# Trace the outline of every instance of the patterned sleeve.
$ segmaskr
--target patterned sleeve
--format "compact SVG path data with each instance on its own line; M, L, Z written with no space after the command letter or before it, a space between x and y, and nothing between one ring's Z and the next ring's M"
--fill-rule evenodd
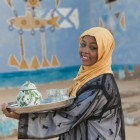
M18 135L19 139L36 138L50 138L58 136L60 134L67 132L78 124L82 121L88 118L88 117L97 116L100 114L101 114L103 107L107 102L107 100L103 93L104 92L100 89L91 89L93 90L88 90L84 92L78 96L77 97L73 103L73 104L66 108L55 110L57 111L49 112L36 113L28 114L23 114L20 116L19 125Z

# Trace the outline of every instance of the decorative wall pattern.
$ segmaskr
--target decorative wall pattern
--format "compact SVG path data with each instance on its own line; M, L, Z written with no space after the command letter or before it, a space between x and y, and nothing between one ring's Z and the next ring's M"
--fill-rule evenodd
M53 1L48 3L48 5L46 0L24 0L20 1L14 0L5 0L5 4L3 8L4 11L7 8L9 8L9 14L11 12L14 14L9 16L7 14L4 18L8 18L4 21L6 25L6 21L7 23L7 29L8 29L7 33L10 34L16 38L12 39L13 40L15 44L16 42L17 47L13 46L9 41L7 42L10 48L11 46L15 50L14 53L13 53L9 51L8 62L5 63L9 64L6 67L9 67L8 68L1 72L6 72L6 71L10 72L24 70L34 70L44 68L53 67L57 67L61 66L61 63L58 58L56 52L50 56L50 60L48 60L47 55L51 50L50 49L51 45L48 45L47 41L50 40L50 37L46 37L46 34L51 34L49 33L55 34L59 28L58 32L62 29L66 29L73 28L78 29L79 25L79 16L78 18L79 13L77 7L62 7L58 8L61 2L60 0L53 0ZM55 35L53 37L52 35L53 42L52 40L51 44L56 40L58 40ZM32 54L33 52L31 51L40 51L38 52L40 53L36 52L38 54ZM15 36L14 31L18 31L16 35ZM32 45L33 47L28 47ZM53 44L56 45L56 43ZM46 30L48 29L49 31Z
M40 67L48 67L49 65L46 54L46 44L45 27L46 29L49 25L53 31L55 28L59 28L59 24L57 22L59 18L59 16L54 16L54 11L51 12L51 16L49 19L41 18L36 16L36 8L40 7L40 1L38 0L27 0L26 3L25 8L26 6L26 12L24 16L19 16L16 10L13 5L11 0L6 0L7 4L11 9L13 12L15 16L10 19L8 19L9 29L11 31L12 31L14 27L17 31L18 29L19 37L20 47L20 51L21 59L19 63L18 61L14 55L11 55L9 58L9 65L13 66L18 67L19 70L24 69L37 69ZM29 66L26 60L26 58L24 48L24 32L26 31L30 31L32 36L35 34L35 30L39 30L40 31L41 39L42 60L41 66L39 63L37 56L34 56L32 57L31 66ZM52 58L51 65L54 66L59 66L59 63L56 56L53 56ZM58 7L60 1L57 0L55 8ZM31 12L29 11L31 8Z
M127 0L102 0L98 1L92 0L83 1L75 0L68 1L62 0L2 0L0 3L0 59L1 66L0 69L0 78L5 80L5 82L2 87L4 86L15 86L10 82L8 80L9 78L15 80L17 77L22 77L23 72L25 76L23 79L21 78L19 84L26 82L23 80L32 80L30 78L34 71L36 72L36 78L31 82L42 83L44 78L38 78L40 71L48 72L48 68L56 72L54 73L61 74L61 78L58 80L64 79L72 79L76 75L76 71L78 71L78 67L80 64L78 53L78 39L80 34L85 30L91 27L96 26L103 26L109 29L113 34L116 42L116 46L115 51L113 55L113 70L121 80L126 77L126 69L130 77L134 76L135 68L140 66L139 56L140 50L138 46L140 39L139 31L140 29L139 25L140 13L138 12L140 8L138 0L133 1ZM46 81L51 82L57 79L55 74L52 78L47 79ZM65 75L59 71L63 69L65 72L65 69L69 69ZM67 76L72 69L74 74L70 74L69 78ZM44 77L48 78L48 75L44 75ZM27 77L25 75L29 76Z

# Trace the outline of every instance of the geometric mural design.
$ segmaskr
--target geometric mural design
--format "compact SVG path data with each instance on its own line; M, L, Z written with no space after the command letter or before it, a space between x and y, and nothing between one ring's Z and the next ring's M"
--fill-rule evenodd
M57 58L57 56L52 56L52 60L50 65L49 62L48 62L46 54L46 44L45 29L46 27L59 28L58 19L60 18L57 16L53 16L53 15L48 19L44 19L36 17L35 13L35 9L38 7L40 7L40 1L38 0L26 0L26 7L27 9L25 15L23 16L18 15L18 14L13 5L11 0L6 0L7 5L8 5L13 12L15 16L9 19L8 18L9 30L12 31L14 27L17 31L18 29L19 37L20 53L21 59L19 63L15 55L10 55L9 58L9 65L16 67L20 70L31 69L37 69L41 67L58 66L59 66L59 62ZM40 31L41 39L42 59L42 63L40 64L36 55L32 57L31 66L27 63L26 58L24 47L24 32L29 31L34 35L35 31L36 30ZM58 0L56 0L56 7L58 7L60 1ZM28 10L32 9L31 10L31 11Z

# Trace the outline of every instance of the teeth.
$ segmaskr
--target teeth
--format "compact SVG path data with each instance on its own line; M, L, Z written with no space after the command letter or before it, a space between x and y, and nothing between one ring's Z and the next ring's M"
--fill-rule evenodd
M88 59L88 57L84 56L81 57L86 60Z

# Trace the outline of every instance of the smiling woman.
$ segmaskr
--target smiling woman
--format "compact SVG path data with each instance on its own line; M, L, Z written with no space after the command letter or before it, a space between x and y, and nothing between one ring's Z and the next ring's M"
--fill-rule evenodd
M112 54L114 47L114 39L111 33L107 29L99 27L94 27L84 32L80 37L80 41L79 52L81 59L82 64L77 75L74 79L74 83L69 90L69 95L75 98L72 104L66 107L53 111L33 113L21 114L17 114L13 112L7 112L6 105L2 104L2 110L5 115L12 118L16 115L15 119L19 118L18 137L20 139L45 139L59 136L59 140L107 140L125 140L124 119L122 109L121 100L118 88L115 80L113 74L111 67Z

